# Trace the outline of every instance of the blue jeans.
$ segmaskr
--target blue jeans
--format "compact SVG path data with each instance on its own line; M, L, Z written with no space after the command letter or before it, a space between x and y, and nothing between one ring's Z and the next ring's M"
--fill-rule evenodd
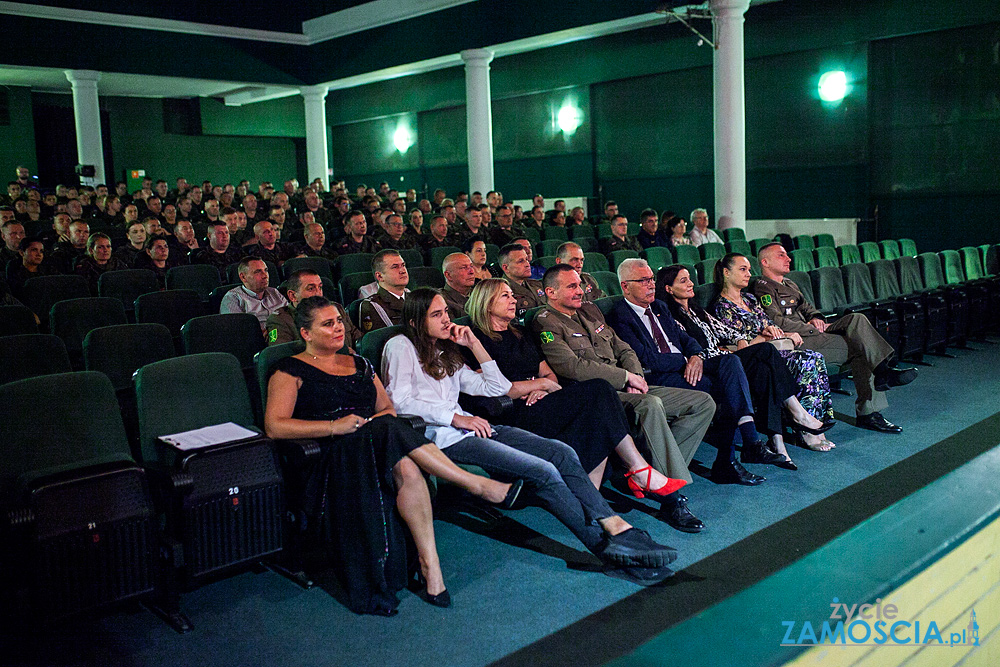
M509 480L520 478L530 485L546 510L550 512L572 532L591 551L603 539L603 530L597 522L615 514L594 486L581 466L576 453L571 447L557 440L547 439L515 427L498 425L493 438L467 437L444 449L444 453L455 462L476 465L484 469L492 476Z

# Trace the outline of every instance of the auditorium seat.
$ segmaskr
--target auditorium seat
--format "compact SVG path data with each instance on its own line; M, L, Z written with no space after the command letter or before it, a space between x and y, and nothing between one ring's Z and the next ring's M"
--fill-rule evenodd
M0 365L0 384L48 374L67 373L72 371L70 359L63 341L55 335L34 333L0 336L0 357L3 361Z
M821 233L813 236L816 249L825 247L834 248L836 247L835 240L832 234L826 233Z
M969 301L969 334L980 338L989 326L992 316L989 299L991 295L988 286L982 282L966 275L962 253L950 249L939 252L946 283L952 287L961 287L965 292ZM981 273L981 268L978 264L978 250L970 248L973 252L973 257L976 261L975 268Z
M697 247L685 245L679 245L671 248L674 259L674 263L693 265L702 260L703 258Z
M856 245L852 244L846 244L836 247L839 260L841 266L853 263L861 263L862 260L860 248Z
M136 298L143 294L160 290L156 274L147 269L125 269L105 272L98 279L98 296L119 299L122 303L127 316L134 321L134 303Z
M302 269L308 269L313 271L322 277L333 278L333 274L330 261L322 257L293 257L284 262L281 268L281 274L283 278L287 280L295 271Z
M570 239L566 228L564 227L550 225L542 228L541 233L542 241L557 240L561 242L565 242Z
M641 256L647 261L654 273L664 266L669 266L675 262L669 248L657 247L651 247L642 251Z
M750 241L751 248L754 255L759 254L760 249L765 246L773 242L773 240L769 238L755 238Z
M618 266L624 259L633 258L638 258L641 254L639 252L632 250L619 250L611 252L608 256L608 258L611 270L616 271Z
M569 228L571 240L578 243L584 238L596 238L596 233L594 227L588 224L582 225L574 225Z
M704 260L707 259L717 259L723 257L726 253L725 245L721 243L702 243L698 248L700 258Z
M733 227L722 230L722 237L725 242L742 241L746 241L747 239L744 229L737 227Z
M372 253L353 253L341 255L337 258L336 263L338 270L336 277L342 278L347 275L360 272L369 272L373 269L371 264L374 254ZM431 252L432 261L434 257L434 249ZM439 261L431 265L441 265ZM457 248L453 251L460 251Z
M38 333L38 327L34 315L30 309L22 305L2 305L0 308L0 336L5 336L23 334L31 334Z
M41 330L48 331L48 318L52 305L58 301L79 298L87 298L91 295L86 279L78 275L50 275L34 277L24 283L22 302L37 315L41 322Z
M219 273L213 266L206 264L193 264L173 267L166 272L166 286L168 290L192 290L196 292L201 300L207 302L210 292L222 284ZM229 282L238 282L238 279Z
M700 261L695 264L699 284L712 283L714 279L714 270L719 258L709 258Z
M594 237L589 237L586 236L573 239L574 242L578 244L585 253L599 252L599 245L598 240Z
M181 336L185 354L195 354L211 352L224 352L233 355L238 361L241 368L245 370L252 370L254 356L266 346L257 317L249 313L230 313L228 314L211 314L189 319L181 328Z
M157 323L165 325L171 332L175 342L175 347L179 354L183 351L180 338L181 326L190 319L205 314L205 307L196 291L190 290L167 290L160 292L155 292L142 295L135 302L136 323Z
M790 280L798 287L806 301L818 309L820 309L814 294L812 286L812 281L809 273L793 270L786 275L786 279Z
M810 271L816 267L816 263L811 249L795 249L789 253L791 260L791 265L794 270L802 271L806 272Z
M440 268L443 264L444 258L451 254L461 252L461 249L456 246L442 246L444 247L431 248L429 252L429 259L428 266ZM365 271L371 271L370 260L368 266L361 270ZM343 273L340 275L347 275Z
M240 287L242 283L234 283L217 287L209 295L207 307L208 314L212 314L219 313L221 309L221 303L226 294L233 289Z
M420 267L424 266L423 256L420 250L415 248L407 249L399 250L400 257L405 261L407 268ZM487 254L489 258L489 246L492 244L487 244Z
M88 297L60 301L53 304L49 317L51 333L58 336L64 342L74 369L83 370L83 341L88 332L97 327L126 324L127 320L121 300L101 297Z
M887 260L897 259L900 255L900 249L898 241L891 239L888 239L878 242L881 249L882 257Z
M902 294L917 296L923 309L926 330L925 349L939 354L943 353L948 341L949 319L948 308L943 291L927 290L923 282L917 258L905 255L892 261Z
M792 240L795 249L813 251L816 246L812 236L803 234L794 236Z
M844 284L845 294L850 304L845 311L864 314L872 325L879 333L895 350L899 349L901 341L900 325L888 302L877 301L869 267L864 264L850 264L840 268Z
M876 299L892 308L896 320L899 333L898 344L893 342L897 357L901 358L914 355L919 359L926 348L927 331L925 318L919 295L904 295L899 285L893 261L883 259L867 264L869 271Z
M543 256L537 257L533 260L532 264L539 267L543 269L548 269L555 265L557 261L557 257L551 255L549 256Z
M559 247L566 241L564 240L554 239L546 239L537 244L534 248L537 256L555 256Z
M825 246L818 246L813 252L816 267L822 267L826 266L835 267L839 267L840 264L835 247Z
M724 244L727 252L734 252L742 254L745 256L750 257L754 255L749 244L746 240L738 240L728 241Z
M918 253L916 245L912 239L903 238L899 239L901 256L916 257Z
M358 290L363 286L371 283L375 281L374 273L370 269L365 271L353 273L345 274L340 278L339 284L340 296L336 299L341 303L350 303L358 298Z
M878 245L874 242L863 242L858 245L861 254L861 258L864 263L866 263L880 259L882 259L881 253Z
M603 292L608 296L622 295L621 287L616 273L609 271L595 271L589 273L597 282Z
M925 289L940 290L944 297L948 308L948 344L956 345L960 347L965 345L968 337L970 312L968 294L958 286L949 286L944 276L940 256L935 253L919 253L917 259Z
M601 253L593 252L584 252L584 270L588 272L599 271L610 271L610 266L607 257Z
M414 267L408 269L410 290L419 287L431 287L437 289L443 288L446 285L444 276L440 269L433 267Z

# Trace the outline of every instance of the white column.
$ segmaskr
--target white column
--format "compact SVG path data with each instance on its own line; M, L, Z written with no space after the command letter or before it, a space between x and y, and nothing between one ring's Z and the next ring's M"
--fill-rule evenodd
M318 177L322 179L325 188L329 190L329 163L327 151L327 130L325 100L329 89L325 84L300 88L300 93L304 99L305 127L306 131L307 183Z
M494 175L492 121L489 65L495 54L487 49L463 50L460 55L465 63L466 83L467 129L469 177L469 192L479 191L484 195L494 189Z
M78 157L78 164L95 166L95 175L91 184L106 183L104 168L103 151L97 83L100 78L100 72L88 70L65 70L65 74L72 86Z
M714 154L715 176L715 215L721 226L746 228L746 173L744 75L744 38L743 33L744 15L750 4L750 0L709 0L715 28L714 75Z

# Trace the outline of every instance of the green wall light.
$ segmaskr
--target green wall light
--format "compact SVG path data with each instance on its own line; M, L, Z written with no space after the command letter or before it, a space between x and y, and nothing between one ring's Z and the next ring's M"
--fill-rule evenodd
M557 116L557 125L562 132L567 135L572 135L582 123L582 115L580 110L571 103L567 102L559 109Z
M410 146L411 146L415 143L412 135L409 129L406 125L401 123L394 132L393 137L393 144L398 151L405 154Z
M849 84L847 79L846 72L837 70L839 71L829 71L821 75L818 86L818 91L820 99L825 102L838 102L844 99L849 91Z

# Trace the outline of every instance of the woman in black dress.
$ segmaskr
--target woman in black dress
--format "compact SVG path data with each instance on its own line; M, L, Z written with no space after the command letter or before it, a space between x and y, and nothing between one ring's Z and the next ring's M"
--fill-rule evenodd
M450 461L437 447L403 421L396 419L394 408L371 365L362 357L336 353L343 347L345 331L340 311L323 297L309 297L299 303L294 314L307 350L277 363L269 381L264 429L270 437L282 439L301 438L323 439L323 454L306 485L306 512L310 520L336 553L339 576L347 592L349 608L359 613L394 615L398 602L395 593L407 584L406 551L403 534L393 511L394 504L415 541L421 578L427 585L419 593L428 603L447 607L451 600L444 584L435 543L430 495L420 469L449 481L491 502L512 505L521 483L506 484L466 472Z
M517 426L541 436L566 442L577 452L581 465L598 489L602 483L608 456L614 450L628 467L626 478L634 494L641 498L646 494L665 496L681 488L686 482L668 478L652 468L639 452L629 432L626 414L615 389L606 380L594 379L562 387L556 381L556 376L533 343L513 323L516 310L516 298L506 281L494 278L482 281L473 288L466 306L475 334L491 357L496 360L502 373L513 385L509 395L515 400L514 409L497 418L498 422Z

